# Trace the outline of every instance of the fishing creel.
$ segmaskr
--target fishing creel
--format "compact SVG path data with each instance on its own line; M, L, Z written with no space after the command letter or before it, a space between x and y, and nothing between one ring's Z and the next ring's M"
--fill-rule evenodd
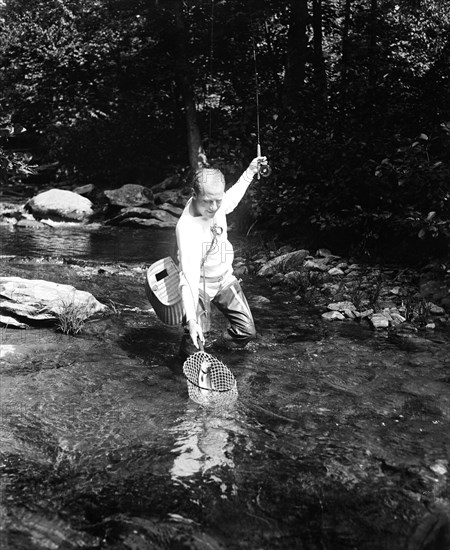
M182 322L183 314L183 307L180 289L180 274L178 268L171 257L167 257L159 260L151 265L148 269L146 275L145 287L147 296L159 319L164 323L168 325L177 325Z

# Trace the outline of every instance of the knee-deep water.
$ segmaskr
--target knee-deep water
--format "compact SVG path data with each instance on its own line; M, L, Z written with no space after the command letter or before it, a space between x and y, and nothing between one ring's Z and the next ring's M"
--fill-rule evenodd
M215 311L211 352L231 369L237 380L239 399L227 409L203 408L189 399L177 354L182 329L161 325L146 299L143 282L146 265L173 252L173 232L124 229L67 227L32 230L1 227L0 274L73 284L111 306L109 315L87 322L82 333L74 337L57 333L52 325L24 330L1 328L0 382L1 414L0 437L0 548L22 550L86 548L136 549L368 549L443 548L448 536L450 420L450 335L425 329L417 333L377 331L353 321L331 323L321 320L320 311L287 293L274 294L265 280L249 276L242 283L254 315L259 337L243 351L228 351L214 340L226 325ZM269 304L257 298L262 295L270 299Z

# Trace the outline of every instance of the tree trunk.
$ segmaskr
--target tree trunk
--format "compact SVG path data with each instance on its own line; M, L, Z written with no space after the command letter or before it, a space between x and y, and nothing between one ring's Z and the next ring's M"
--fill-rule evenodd
M184 107L187 133L187 142L189 158L189 164L193 170L197 169L199 165L199 155L203 150L200 132L197 121L197 116L195 100L189 72L189 61L187 53L188 40L183 12L183 4L182 0L177 0L174 5L175 17L176 39L176 76L177 82L182 98Z
M323 51L323 41L322 18L322 0L313 0L313 28L314 58L314 70L316 86L318 90L319 96L326 105L327 100L327 80L325 62Z
M284 104L287 106L294 106L300 93L304 89L308 41L307 32L308 6L308 0L291 0L290 17L288 36L284 89Z
M368 62L369 68L369 76L368 74L369 87L372 93L375 92L377 76L376 66L377 62L376 58L377 50L377 40L378 24L377 20L378 16L378 4L377 0L371 0L370 22L369 35L369 58Z
M283 106L282 105L282 100L283 92L282 81L278 73L278 60L274 50L273 43L273 39L266 20L264 26L265 30L265 34L268 51L270 52L271 60L270 66L272 74L272 77L275 83L277 92L277 102L279 107Z
M351 4L352 0L345 0L344 15L344 23L342 35L342 47L341 70L341 77L344 82L347 78L349 63L349 34L351 15Z

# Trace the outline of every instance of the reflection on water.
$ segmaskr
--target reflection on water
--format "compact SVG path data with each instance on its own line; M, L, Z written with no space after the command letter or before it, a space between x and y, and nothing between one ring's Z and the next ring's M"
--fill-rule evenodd
M174 460L170 473L173 480L180 481L196 474L205 474L216 468L223 468L234 469L235 465L233 460L234 438L231 434L245 433L234 416L235 412L230 412L226 415L213 414L211 410L197 411L191 406L184 417L171 430L175 435L175 444L171 452L177 455Z
M19 228L7 226L0 226L0 255L16 255L34 257L49 256L56 257L86 259L106 261L141 262L150 263L168 254L173 253L175 245L175 230L165 230L130 228L103 227L96 225L62 224L54 227L37 228Z

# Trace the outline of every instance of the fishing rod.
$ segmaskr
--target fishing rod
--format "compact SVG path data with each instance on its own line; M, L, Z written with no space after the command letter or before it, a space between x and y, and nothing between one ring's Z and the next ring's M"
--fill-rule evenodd
M252 36L253 56L254 65L255 85L256 113L256 123L257 145L257 155L258 157L262 156L261 152L260 135L260 119L259 96L259 80L257 64L256 55L256 48L254 38ZM260 176L265 177L269 177L272 171L270 166L266 163L258 163L257 179L260 179Z

